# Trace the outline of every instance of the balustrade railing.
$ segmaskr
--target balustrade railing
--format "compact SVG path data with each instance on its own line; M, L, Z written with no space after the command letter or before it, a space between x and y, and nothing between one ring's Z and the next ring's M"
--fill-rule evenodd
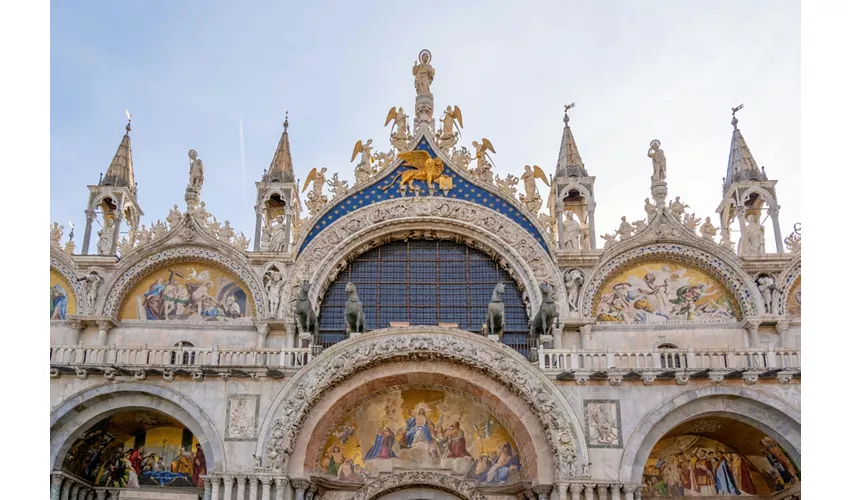
M133 367L189 368L206 366L235 367L301 368L311 360L311 350L306 348L259 349L253 348L239 348L159 347L143 346L134 347L114 346L51 346L50 360L51 364L76 366L111 365Z
M561 372L571 370L596 371L664 370L673 371L776 369L800 369L800 350L769 347L762 349L739 349L733 348L711 349L664 349L642 350L616 350L549 349L541 348L539 352L539 366L541 370L551 372Z

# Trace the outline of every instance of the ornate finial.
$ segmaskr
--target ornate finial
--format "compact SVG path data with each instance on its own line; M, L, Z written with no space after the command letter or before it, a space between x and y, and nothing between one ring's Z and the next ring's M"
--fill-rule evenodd
M286 111L285 120L283 124L284 128L284 132L286 132L288 128L288 110Z
M735 115L736 113L742 109L743 109L744 105L743 103L738 106L732 108L732 112L733 118L731 123L732 123L734 129L737 130L737 126L738 120Z
M574 107L575 107L575 102L572 103L568 105L565 105L565 109L564 124L568 124L569 121L568 110Z
M129 111L130 110L125 109L125 115L127 116L128 122L125 128L128 134L131 130L131 123L132 117Z

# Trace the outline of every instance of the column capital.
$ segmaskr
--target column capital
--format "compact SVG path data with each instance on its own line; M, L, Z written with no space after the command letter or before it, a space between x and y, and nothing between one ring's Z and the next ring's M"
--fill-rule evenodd
M305 490L310 487L311 483L310 480L303 478L291 478L290 482L293 488L297 490Z
M635 484L626 484L622 485L622 488L625 493L633 493L638 489L639 485Z
M257 476L257 478L263 486L270 485L271 485L275 478L268 476L262 475L264 476Z
M775 326L776 329L778 333L782 333L788 330L792 321L789 319L784 319L779 321L778 321Z
M247 478L247 476L243 474L237 474L239 475L235 475L236 481L236 482L240 484L244 484L246 482Z
M774 217L778 216L779 215L779 211L781 207L777 205L778 206L773 207L773 206L768 208L768 212L769 216Z
M598 486L594 483L587 483L589 484L584 484L584 490L587 495L590 496L593 494L593 490Z
M570 483L569 486L569 490L570 492L575 494L577 493L581 493L583 490L584 485L579 483Z
M286 486L289 482L289 478L288 478L284 476L278 476L273 478L275 486L279 488Z
M538 495L549 495L553 489L553 485L545 484L539 484L532 488L533 492Z

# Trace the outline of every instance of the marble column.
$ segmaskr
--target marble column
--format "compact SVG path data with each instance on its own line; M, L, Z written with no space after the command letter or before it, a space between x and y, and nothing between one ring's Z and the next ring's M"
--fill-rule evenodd
M537 500L548 500L549 495L553 489L553 485L537 485L532 488L533 492L537 495Z
M285 477L274 477L275 491L275 500L284 500L284 496L287 486L289 480Z
M96 494L97 500L106 500L107 495L107 491L104 489L100 489L96 491Z
M245 487L246 477L243 475L237 475L236 478L237 485L236 500L245 500Z
M284 240L283 251L288 251L290 245L292 221L292 211L291 207L287 206L285 210L284 229L284 234L283 238Z
M61 473L53 473L51 479L51 487L50 500L60 500L61 491L64 479Z
M204 491L204 497L203 495L204 500L210 500L212 499L211 490L211 478L209 477L205 477L204 479L203 477ZM214 500L218 500L217 498Z
M585 500L594 500L594 491L596 487L596 484L585 484L584 486Z
M225 474L222 478L224 487L223 490L223 496L224 500L232 500L232 491L234 476L229 474Z
M784 249L779 222L779 206L774 207L769 207L768 213L772 220L776 247L777 249L777 253L781 254L784 253Z
M556 205L557 231L557 247L560 251L564 249L564 231L563 216L564 206L562 201L559 201Z
M249 494L249 500L257 500L258 492L258 479L255 475L249 478L250 489Z
M567 496L568 488L568 484L566 483L560 483L557 485L558 495L558 500L569 500Z
M290 481L295 491L295 500L304 500L306 491L310 484L309 480L303 479L293 479Z
M569 485L569 490L571 494L571 500L581 500L581 494L583 487L580 483L573 483Z
M79 486L78 484L74 482L70 486L68 490L67 500L76 500L76 496Z
M611 484L610 487L610 500L620 500L620 491L621 485L617 484Z
M262 489L262 500L271 500L271 488L272 478L267 476L261 476L259 479L261 483Z
M581 335L581 349L592 349L591 340L591 335L592 327L591 323L586 325L579 326L579 330Z
M609 485L607 484L598 484L597 487L597 492L598 500L608 500L608 491Z
M259 207L255 207L256 217L256 221L254 239L254 245L253 251L257 252L260 251L261 235L263 220L262 213Z
M117 245L119 240L121 224L124 219L123 209L125 197L123 193L119 198L114 215L114 219L113 236L109 255L113 256L117 255Z
M85 210L86 222L86 226L84 234L83 244L82 251L82 255L88 255L91 237L92 229L92 222L95 216L95 212L91 210Z
M269 330L269 325L264 323L258 323L257 326L258 335L257 342L257 349L265 349L267 344L267 338Z
M588 204L588 219L590 231L589 237L590 241L590 249L596 249L596 244L595 217L595 209L596 203Z
M775 327L780 336L780 343L781 347L791 349L795 348L795 341L792 336L790 332L790 321L783 320L778 322Z
M637 489L637 485L631 484L626 484L628 485L623 485L623 489L624 495L625 500L635 500L634 493Z
M219 500L220 496L220 489L221 477L212 477L211 500Z
M746 215L746 207L741 206L736 209L736 217L739 223L740 235L738 245L738 250L737 254L740 256L749 255L751 252L747 244L745 219Z

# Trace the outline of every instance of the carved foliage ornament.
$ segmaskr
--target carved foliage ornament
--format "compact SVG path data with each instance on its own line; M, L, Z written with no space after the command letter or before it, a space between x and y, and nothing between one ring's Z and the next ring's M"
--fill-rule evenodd
M426 471L412 471L390 475L368 484L357 491L352 500L369 500L400 489L419 486L428 486L455 494L465 500L486 500L486 497L471 484L448 475Z
M585 290L582 294L582 313L584 317L592 317L594 306L598 299L598 293L607 279L633 261L665 257L692 265L707 272L727 286L737 299L744 316L758 316L756 303L749 287L734 268L720 258L698 249L683 245L658 243L642 246L625 252L614 257L605 262L595 272L592 278L587 281Z
M118 308L126 293L130 291L132 287L152 271L170 263L188 260L199 260L216 264L233 273L250 290L256 310L256 317L264 317L266 300L262 287L254 274L247 266L233 258L208 248L193 246L170 247L137 262L130 268L123 271L117 281L110 285L110 291L104 306L104 315L109 316L116 314Z
M311 363L291 383L290 389L276 411L277 415L266 443L266 457L273 467L282 468L293 449L302 424L310 409L324 394L356 373L385 362L398 358L421 360L446 360L476 369L501 382L526 401L546 431L548 440L555 456L555 467L561 477L567 477L577 462L577 451L573 428L570 423L574 420L557 390L547 378L508 347L476 338L471 334L457 332L450 335L438 327L418 327L415 334L377 331L353 341L337 344Z

